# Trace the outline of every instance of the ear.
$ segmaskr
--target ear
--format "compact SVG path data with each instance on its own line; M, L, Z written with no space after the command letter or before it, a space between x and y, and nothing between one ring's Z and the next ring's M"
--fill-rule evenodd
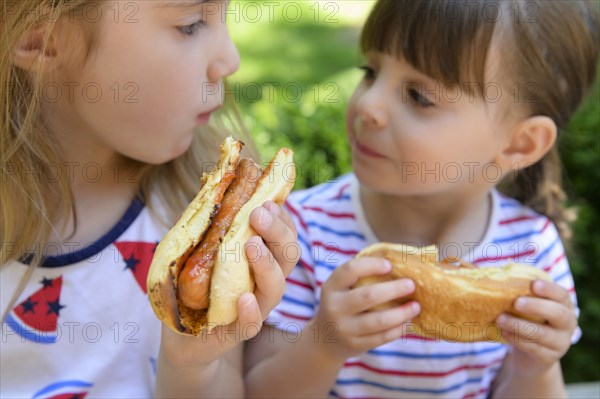
M48 30L52 28L47 24L42 24L24 33L19 39L12 53L12 61L14 65L26 71L44 73L49 72L56 68L58 62L57 57L58 50L56 47L55 35ZM48 39L46 44L46 38Z
M556 141L557 135L557 129L556 125L552 119L546 116L532 116L518 123L514 128L508 144L500 156L500 162L505 170L521 170L539 161L552 148Z

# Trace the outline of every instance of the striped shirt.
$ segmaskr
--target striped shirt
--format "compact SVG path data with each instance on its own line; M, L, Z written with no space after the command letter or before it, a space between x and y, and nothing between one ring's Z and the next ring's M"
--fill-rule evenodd
M490 392L490 387L510 347L494 342L456 343L419 337L408 334L401 338L346 360L330 392L330 397L359 398L485 398ZM330 182L291 194L286 205L297 227L302 252L300 261L287 280L287 287L282 302L270 315L267 322L277 328L297 333L317 313L322 285L336 268L348 261L362 249L377 241L365 218L358 196L359 183L352 173ZM574 284L562 244L555 227L548 219L520 203L493 190L491 219L483 240L470 248L470 253L461 257L482 267L501 266L511 261L532 265L548 272L555 282L567 288L576 304ZM580 334L579 329L572 339L577 340ZM326 340L331 337L314 337Z

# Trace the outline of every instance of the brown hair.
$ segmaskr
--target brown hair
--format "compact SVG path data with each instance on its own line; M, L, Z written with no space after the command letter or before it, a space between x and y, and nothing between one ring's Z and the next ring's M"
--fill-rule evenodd
M502 61L502 76L520 90L518 97L526 116L543 115L552 118L560 131L564 128L594 82L597 67L599 22L598 13L590 1L548 1L536 0L518 1L478 0L379 0L369 16L361 36L362 52L379 51L402 58L422 72L447 85L455 85L482 96L485 85L485 73L487 54L494 37L500 37L500 43L507 57ZM556 225L563 239L568 240L571 234L569 224L574 218L564 205L565 197L561 183L560 162L556 145L539 162L517 172L503 191L549 217ZM474 81L478 84L466 84Z
M84 57L88 57L94 50L94 45L97 39L97 29L83 17L86 7L107 5L104 1L88 0L39 0L9 1L3 0L0 4L0 83L0 161L3 177L0 188L0 237L2 244L0 251L0 267L13 260L29 256L31 266L16 289L12 302L16 300L36 266L41 263L44 249L52 232L64 230L71 217L77 227L74 201L68 178L69 174L61 158L61 152L50 129L44 125L40 110L39 76L32 76L15 66L12 61L12 51L23 34L36 27L41 21L48 24L46 43L56 22L65 17L80 23L85 35ZM256 150L233 104L229 104L222 113L223 119L216 122L213 128L208 127L194 137L191 147L184 155L163 165L148 165L131 160L129 166L138 170L141 199L148 200L151 194L156 194L167 213L165 223L169 225L199 190L201 173L211 167L218 156L218 146L227 133L235 130L236 136L248 144L248 153L256 159ZM49 167L62 168L55 179L45 179L42 172ZM56 220L65 220L65 226L58 226ZM147 202L150 209L158 215L152 208L152 202Z

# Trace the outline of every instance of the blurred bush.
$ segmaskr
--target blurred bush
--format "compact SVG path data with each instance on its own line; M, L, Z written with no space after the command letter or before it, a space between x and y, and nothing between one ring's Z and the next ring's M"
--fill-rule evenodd
M240 51L242 62L240 72L233 76L233 88L236 101L264 159L268 160L280 146L287 146L295 150L295 160L298 166L298 177L295 190L324 182L351 170L350 151L346 136L345 115L347 102L362 73L356 68L361 62L357 45L361 19L349 20L324 7L336 3L346 5L351 2L294 2L301 7L303 18L284 18L275 11L271 20L265 12L261 21L232 25L233 37ZM565 183L573 205L579 208L579 218L574 227L575 237L568 255L575 280L581 313L579 321L584 334L579 343L573 346L562 361L566 382L600 381L600 368L595 366L600 342L600 299L600 213L600 92L597 84L585 103L573 119L559 143L565 167ZM364 6L359 10L366 16L370 2L355 0L353 4Z
M568 254L572 272L574 276L579 304L581 310L579 322L583 335L579 343L573 346L562 361L563 369L566 380L570 382L600 380L600 368L592 365L597 363L600 344L600 295L598 295L600 284L600 191L599 187L600 181L600 82L597 81L587 100L574 116L559 143L559 147L564 165L565 186L570 197L570 203L578 208L579 216L574 226L574 239Z
M275 104L264 102L246 105L247 115L252 115L245 122L252 133L258 147L262 150L263 158L268 160L278 148L285 146L294 149L297 168L297 178L295 189L305 188L323 182L350 171L350 150L345 132L345 110L348 96L341 94L343 82L358 80L359 73L351 71L341 75L339 81L335 76L324 84L316 86L318 89L306 94L296 102L284 101ZM340 96L329 97L334 89Z

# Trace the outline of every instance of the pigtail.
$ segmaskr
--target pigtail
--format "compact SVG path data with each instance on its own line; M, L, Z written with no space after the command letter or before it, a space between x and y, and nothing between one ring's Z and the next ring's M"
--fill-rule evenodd
M512 37L511 43L515 61L507 67L507 74L515 76L523 89L523 99L530 116L543 115L550 117L555 123L561 135L573 114L585 97L595 79L598 54L597 34L599 25L598 13L588 1L572 2L544 2L532 0L540 12L537 18L547 23L541 24L533 24L521 19L507 21L512 25L506 37ZM562 240L566 245L572 236L571 226L576 218L575 208L566 208L566 197L561 180L561 162L556 144L539 162L517 173L507 193L542 214L548 216L557 228ZM555 30L553 21L561 21L566 24L565 29ZM525 6L525 2L519 0L520 5Z
M561 163L557 147L553 147L539 162L517 172L511 184L505 187L502 191L542 214L546 215L555 225L563 242L567 245L572 236L572 224L576 218L576 209L572 207L566 207L566 201L567 197L562 186Z

